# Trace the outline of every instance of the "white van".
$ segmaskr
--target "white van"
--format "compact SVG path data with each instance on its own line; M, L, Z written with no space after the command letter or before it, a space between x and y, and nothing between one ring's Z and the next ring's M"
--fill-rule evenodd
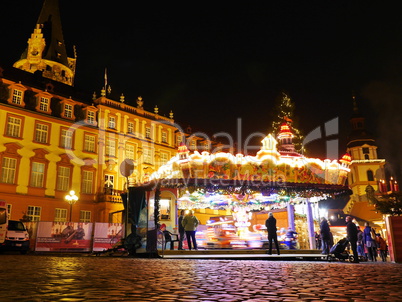
M23 222L15 220L11 220L7 219L7 205L4 200L0 200L0 251L18 251L22 254L26 254L28 252L30 245L29 234Z
M29 234L23 222L15 220L8 220L8 224L6 234L5 240L3 244L0 248L9 251L18 251L22 254L26 254L28 252L30 245Z

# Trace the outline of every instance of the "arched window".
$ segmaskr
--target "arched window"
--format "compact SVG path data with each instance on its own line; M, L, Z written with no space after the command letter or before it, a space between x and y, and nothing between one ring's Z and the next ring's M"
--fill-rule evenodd
M373 172L372 170L367 170L367 177L368 181L374 181L374 177Z

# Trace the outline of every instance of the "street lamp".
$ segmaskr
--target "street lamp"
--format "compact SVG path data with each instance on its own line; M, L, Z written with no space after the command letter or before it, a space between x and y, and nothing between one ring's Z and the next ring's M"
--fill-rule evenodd
M72 218L72 208L73 204L75 204L78 200L78 196L75 195L75 191L71 190L68 195L65 196L65 200L69 203L70 207L70 217L69 221L71 222Z

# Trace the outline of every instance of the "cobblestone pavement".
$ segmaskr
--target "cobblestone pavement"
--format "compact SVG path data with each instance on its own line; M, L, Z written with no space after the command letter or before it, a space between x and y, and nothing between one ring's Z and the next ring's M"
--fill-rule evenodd
M85 301L216 301L224 302L233 301L385 301L402 301L402 265L388 262L368 262L357 264L346 262L302 261L234 260L209 260L143 259L123 257L74 257L26 255L0 255L0 301L64 301L68 302Z

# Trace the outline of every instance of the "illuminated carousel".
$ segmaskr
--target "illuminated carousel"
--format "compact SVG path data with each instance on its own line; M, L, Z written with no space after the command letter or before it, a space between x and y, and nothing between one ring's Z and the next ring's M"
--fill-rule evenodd
M278 137L280 144L277 149L278 141L270 134L262 140L262 146L255 156L247 156L222 152L211 154L205 151L200 153L196 151L191 153L183 143L178 149L178 153L168 162L151 175L147 182L142 184L139 188L145 190L147 209L146 230L158 229L161 218L172 231L177 231L177 214L181 209L200 211L207 209L224 212L230 215L239 238L254 230L250 222L253 213L258 213L285 209L287 213L288 228L295 229L294 215L299 211L305 214L307 218L305 228L308 234L309 248L315 248L314 221L319 219L318 201L325 198L335 198L340 195L349 193L349 188L345 184L350 163L350 156L345 155L339 160L308 158L294 151L291 142L291 131L284 124ZM163 194L167 191L174 198L167 198L174 204L172 209L165 210Z

